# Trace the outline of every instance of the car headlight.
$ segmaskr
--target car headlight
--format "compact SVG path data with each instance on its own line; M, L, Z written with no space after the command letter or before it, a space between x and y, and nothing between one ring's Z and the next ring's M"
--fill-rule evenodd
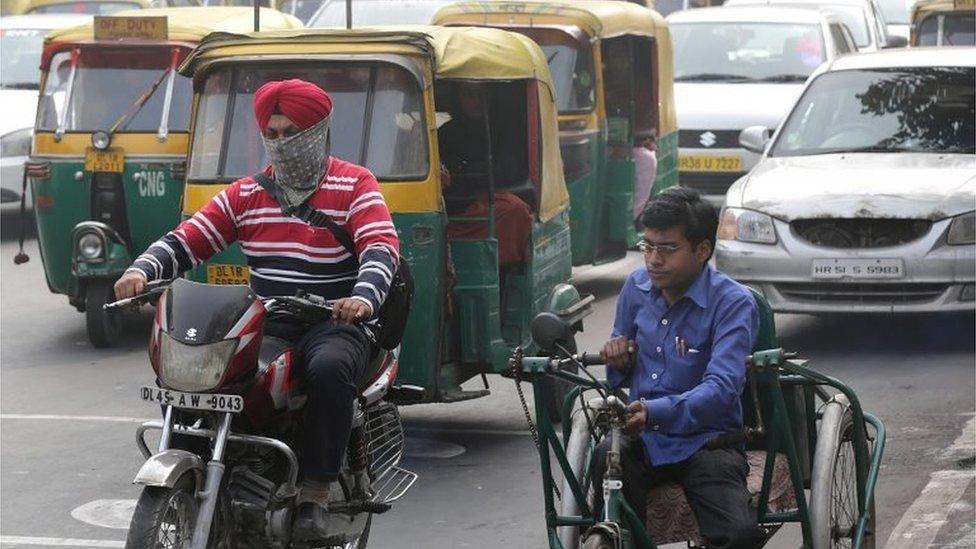
M23 129L10 132L0 137L0 156L5 157L29 156L30 152L32 133L32 128L25 128Z
M744 209L727 207L723 210L717 236L721 240L736 240L746 242L773 244L777 239L771 216L758 212Z
M950 245L968 245L976 243L976 212L970 212L955 217L952 221L950 225L947 237L947 243Z
M222 378L237 344L237 339L224 340L213 343L200 345L186 345L164 333L161 337L159 371L160 379L165 386L174 390L195 392L211 390L216 387Z
M81 257L85 259L92 260L102 257L104 250L104 241L99 235L89 232L81 236L78 241L78 252Z
M110 134L104 131L97 131L92 134L91 138L91 142L93 147L98 150L104 150L108 148L111 143L111 138Z

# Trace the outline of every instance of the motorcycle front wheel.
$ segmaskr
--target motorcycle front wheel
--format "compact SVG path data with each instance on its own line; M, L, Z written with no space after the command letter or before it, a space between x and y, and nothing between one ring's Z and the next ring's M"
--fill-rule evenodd
M126 549L181 549L189 546L193 531L198 508L197 502L194 497L195 483L191 473L182 476L172 488L154 487L148 486L144 488L135 508L126 541Z

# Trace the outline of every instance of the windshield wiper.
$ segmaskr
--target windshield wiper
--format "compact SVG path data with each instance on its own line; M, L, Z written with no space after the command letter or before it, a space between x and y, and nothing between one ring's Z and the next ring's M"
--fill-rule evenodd
M718 73L697 73L695 74L682 75L674 78L674 81L700 81L704 82L711 81L722 81L749 82L754 80L752 78L741 75Z
M834 153L851 153L872 152L891 153L914 152L921 152L916 149L902 146L892 145L875 144L861 147L841 148L831 151Z
M4 89L23 90L38 90L39 88L38 83L20 82L15 83L6 83L0 84L0 88Z
M805 82L808 77L807 75L797 74L788 74L779 74L761 78L761 79L756 80L762 82L782 82L786 83L793 82Z
M560 52L560 50L555 50L552 54L552 55L547 58L547 64L551 64L554 59Z
M154 94L165 78L174 69L167 67L160 75L155 82L143 92L111 126L108 133L111 135L119 131L124 131L128 125L141 110L143 107Z

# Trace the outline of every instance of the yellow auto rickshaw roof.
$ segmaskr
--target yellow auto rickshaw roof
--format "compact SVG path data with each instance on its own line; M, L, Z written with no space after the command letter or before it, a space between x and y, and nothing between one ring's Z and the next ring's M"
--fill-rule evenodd
M911 20L913 23L917 22L923 17L931 13L942 12L967 11L971 12L976 11L976 3L972 0L920 0L913 5L911 12Z
M543 222L554 217L568 207L569 199L564 180L558 137L558 125L554 90L547 61L540 47L526 36L493 28L443 27L410 25L352 29L312 29L239 34L219 33L207 36L184 61L179 70L183 74L189 76L205 63L218 60L266 55L302 58L309 55L401 55L427 60L435 78L471 80L533 80L537 82L542 142L542 179L539 215Z
M163 16L167 17L168 36L170 41L179 42L199 42L206 36L214 32L246 32L253 29L254 9L249 7L173 7L154 9L124 10L111 14L111 17L142 17ZM88 42L94 40L94 22L56 31L46 35L45 43L60 42ZM293 16L268 8L261 8L260 21L261 29L298 29L304 26L301 21Z
M447 5L436 12L432 20L433 24L467 24L478 25L499 23L549 25L574 25L594 37L607 38L631 34L653 36L658 28L666 25L663 17L656 12L638 4L616 0L565 0L559 1L537 0L520 0L516 1L468 1Z

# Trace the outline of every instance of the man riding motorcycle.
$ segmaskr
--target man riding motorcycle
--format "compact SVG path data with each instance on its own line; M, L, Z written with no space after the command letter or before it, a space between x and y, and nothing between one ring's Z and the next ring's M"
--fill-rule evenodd
M327 505L329 483L336 480L350 435L354 400L369 363L376 352L377 314L387 295L399 262L399 239L376 178L366 168L330 156L329 127L332 102L328 94L313 83L294 79L264 83L254 94L254 112L270 163L261 174L236 180L191 217L151 245L114 285L118 300L142 293L148 281L171 279L238 241L247 258L253 292L259 296L294 295L298 289L335 301L332 319L310 326L270 318L264 332L293 342L303 357L307 398L304 421L303 472L298 520L310 520ZM298 213L305 205L329 218L352 238L358 257L352 256L328 228L306 222Z

